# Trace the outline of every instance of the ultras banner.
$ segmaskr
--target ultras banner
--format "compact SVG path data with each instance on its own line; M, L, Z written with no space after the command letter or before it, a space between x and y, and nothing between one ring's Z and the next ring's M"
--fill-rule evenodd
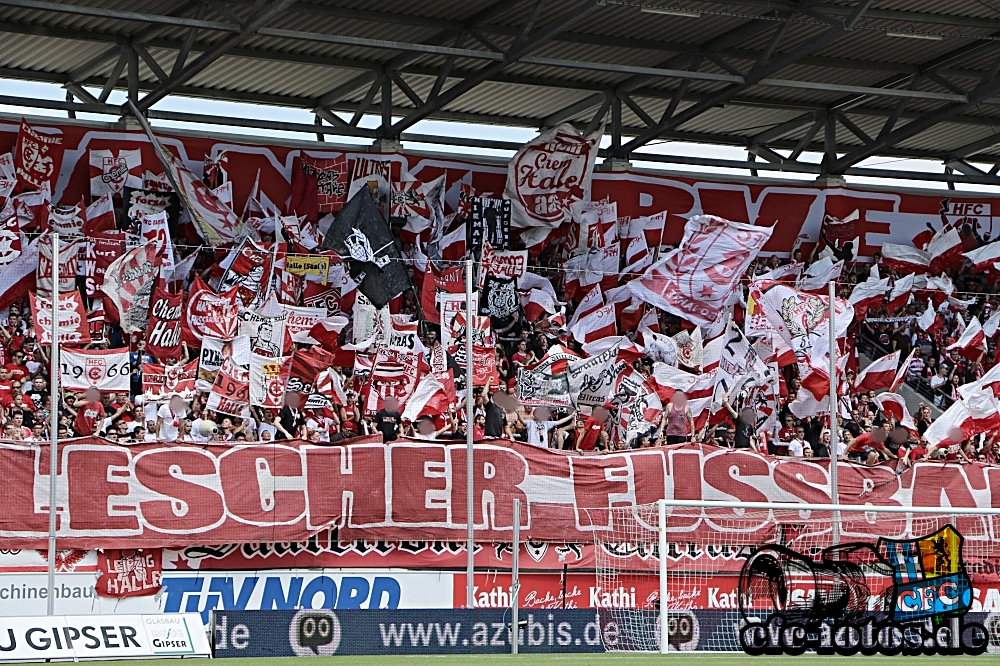
M857 211L858 257L869 258L887 242L923 247L944 221L963 221L960 232L966 252L1000 235L1000 198L983 194L905 189L870 188L856 187L819 187L813 184L752 179L691 177L635 171L614 173L593 172L590 197L594 202L610 197L616 204L617 216L635 218L664 214L663 234L647 233L647 243L677 246L681 239L686 219L694 215L714 215L736 222L775 227L761 254L789 253L799 236L804 236L803 256L810 254L827 214L843 221ZM175 136L159 131L157 136L195 173L201 173L204 155L227 151L229 176L234 183L234 209L242 211L259 171L259 194L279 203L290 199L296 162L303 154L313 159L337 159L346 155L350 171L359 157L372 158L362 149L352 153L328 144L309 149L271 144L264 137L257 144L226 137ZM140 150L144 169L159 174L163 168L143 131L110 132L105 129L52 121L34 125L61 140L65 155L52 177L54 201L75 202L90 192L89 150ZM444 175L446 209L456 210L463 187L478 192L503 193L508 177L508 165L477 162L444 155L436 156L400 153L379 157L392 162L392 174L403 168L423 183ZM14 149L20 127L19 121L0 121L0 155Z
M368 438L339 446L317 446L298 441L276 444L186 446L152 443L125 447L94 438L71 440L60 447L59 493L67 500L59 515L58 537L61 548L182 546L242 542L292 542L337 525L342 539L405 540L457 540L465 535L465 443L399 441L387 446ZM478 444L475 456L475 526L478 541L510 541L514 498L523 502L522 531L538 541L587 542L610 522L609 508L627 503L650 503L660 498L829 502L827 468L820 462L769 459L758 454L698 445L682 445L599 456L578 456L494 440ZM888 466L866 467L843 463L839 467L840 503L881 505L1000 506L1000 468L979 465L918 464L900 474ZM7 443L0 447L0 502L6 508L0 517L0 549L45 547L47 530L48 446ZM667 529L693 541L716 541L735 516L727 510L673 518ZM890 515L843 515L842 538L905 537L908 523ZM957 517L952 523L970 540L999 540L995 517ZM752 526L740 525L741 534L754 542L772 537L775 526L800 524L799 512L786 512ZM819 531L829 529L828 523L812 521Z

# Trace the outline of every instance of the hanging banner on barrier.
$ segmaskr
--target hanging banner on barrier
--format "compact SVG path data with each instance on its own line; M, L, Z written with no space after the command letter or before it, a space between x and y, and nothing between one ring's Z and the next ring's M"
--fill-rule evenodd
M153 443L119 446L91 437L63 443L60 482L68 497L57 536L62 548L135 548L251 542L296 542L338 524L341 540L461 540L465 534L465 443L398 440L387 446L376 435L330 447L296 441L273 444L191 446ZM513 500L518 497L525 507L522 530L539 541L590 543L595 530L607 528L611 506L620 506L622 499L646 505L666 496L690 499L716 498L721 494L739 500L828 502L827 461L773 460L754 453L690 444L591 456L571 455L493 439L476 445L476 539L487 543L510 540ZM900 473L888 465L872 467L840 463L841 502L877 505L942 502L944 506L999 507L1000 468L978 463L954 466L920 462ZM47 476L41 473L44 445L0 448L0 499L6 508L0 527L0 549L43 548L47 543ZM888 516L844 515L842 536L907 538L907 523ZM696 538L716 539L730 529L724 519L705 520L691 515L667 526ZM967 534L998 534L995 517L956 517L955 528ZM777 523L769 519L745 537L770 538ZM172 508L179 502L189 507L180 515ZM819 545L829 534L809 534ZM180 482L177 474L200 482Z

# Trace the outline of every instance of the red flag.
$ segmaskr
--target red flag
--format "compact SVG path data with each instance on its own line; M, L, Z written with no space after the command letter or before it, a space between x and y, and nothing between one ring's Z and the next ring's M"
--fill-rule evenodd
M54 190L63 160L64 148L62 136L39 133L22 119L15 149L14 163L16 176L22 191L40 190L47 186L50 192Z
M183 308L183 293L172 294L167 291L162 280L159 280L150 300L149 322L146 331L147 353L160 360L177 359L181 357L181 316Z
M439 271L433 264L429 264L430 274L426 274L421 292L421 305L424 318L431 321L440 321L440 313L437 306L437 293L462 293L464 289L464 273L462 267L458 266Z
M66 344L85 345L91 343L86 311L79 290L63 294L59 294L59 341ZM38 336L38 345L52 345L52 303L51 299L38 296L34 293L30 293L31 308L33 313L35 331Z
M240 310L238 302L238 293L235 287L222 294L217 294L202 281L200 276L196 276L191 286L187 302L182 314L182 340L193 346L199 346L203 337L207 336L223 340L231 340L237 333L239 321L238 317Z

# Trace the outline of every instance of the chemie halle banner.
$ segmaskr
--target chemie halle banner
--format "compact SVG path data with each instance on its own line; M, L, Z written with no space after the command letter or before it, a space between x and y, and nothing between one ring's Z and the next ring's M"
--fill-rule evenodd
M101 439L72 439L60 447L61 471L58 483L67 503L59 515L58 537L61 548L137 548L248 542L296 542L336 525L343 540L461 540L466 532L465 444L401 440L390 445L363 440L341 446L316 446L301 442L231 446L140 445L116 447ZM540 541L593 543L594 531L608 528L611 507L651 503L660 498L829 503L827 461L775 460L753 453L699 445L683 445L600 456L570 455L494 439L476 446L474 516L477 541L510 542L514 498L522 501L522 533ZM1000 506L1000 468L977 464L962 465L918 464L900 474L889 466L867 467L844 463L839 466L840 503L883 505ZM46 543L48 446L7 444L0 448L0 501L6 509L0 517L0 548L43 548ZM673 517L667 529L694 541L716 542L732 523L722 509ZM842 537L907 537L908 524L887 514L843 516ZM989 549L998 532L994 517L957 517L955 527L966 534L988 535L983 543ZM739 533L755 542L771 539L777 524L797 522L795 512L785 512ZM823 544L825 523L813 521L816 543Z
M775 228L762 253L789 253L800 234L806 236L806 244L817 241L826 214L843 220L858 210L855 232L859 240L859 258L869 257L886 242L923 246L944 220L957 223L966 251L1000 235L1000 197L894 189L824 188L808 184L746 182L635 173L593 173L591 199L598 200L608 197L617 203L617 215L632 218L667 212L663 243L676 245L680 241L685 219L696 214L714 215L734 221ZM242 210L260 171L259 190L269 201L284 202L292 195L293 166L302 155L314 160L347 158L351 163L368 153L348 153L334 148L298 149L258 142L239 142L232 138L180 137L157 131L161 141L197 174L202 170L205 156L228 153L229 175L234 191L233 210ZM73 202L90 193L90 151L139 151L143 168L159 173L162 169L143 131L123 132L54 123L39 125L60 139L65 153L58 173L52 176L54 201ZM379 158L393 162L392 174L404 166L418 181L429 182L444 174L445 200L450 209L457 209L461 187L471 185L476 192L503 192L507 181L507 165L469 161L443 156L430 157L401 153ZM11 151L16 141L20 124L0 121L0 153Z

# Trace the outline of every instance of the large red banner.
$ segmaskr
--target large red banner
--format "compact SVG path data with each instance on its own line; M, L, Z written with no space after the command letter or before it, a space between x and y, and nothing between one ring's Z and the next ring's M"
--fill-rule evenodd
M994 208L1000 209L1000 197L931 191L920 193L870 188L825 188L814 185L761 180L713 179L706 176L691 178L649 173L593 173L592 200L609 198L617 203L617 215L634 218L668 211L662 244L678 245L686 219L696 214L715 215L732 221L776 227L762 253L765 257L774 252L790 252L799 235L806 235L805 257L817 239L826 214L842 220L858 210L859 257L869 257L886 242L923 246L930 238L929 224L936 230L944 220L958 223L967 250L980 244L979 239L1000 237L1000 217L992 214ZM269 144L264 137L256 144L227 138L176 136L158 130L158 137L190 168L199 174L204 156L226 150L229 156L229 175L234 189L234 210L242 211L260 170L260 189L270 201L286 202L292 194L293 161L305 153L313 158L336 159L344 155L351 161L370 154L317 146L315 151ZM34 125L56 131L66 152L53 187L54 200L73 204L89 193L90 177L88 150L140 150L143 168L158 174L163 170L143 131L108 132L105 128L89 128L54 122ZM507 165L482 163L445 156L399 154L380 156L403 167L423 183L445 174L445 198L449 209L456 209L463 183L472 185L476 192L503 192L507 178ZM20 127L17 122L0 121L0 153L12 150Z
M465 443L402 440L387 446L369 438L338 446L318 446L298 441L275 444L185 446L154 443L119 447L97 438L82 438L61 445L60 495L67 500L60 508L58 535L61 548L134 548L232 543L304 541L312 534L338 525L341 539L406 540L458 540L465 537ZM514 498L523 502L522 533L537 541L592 543L595 531L609 526L611 507L654 502L660 498L829 503L827 467L824 463L782 459L702 445L682 445L597 456L571 455L493 439L477 445L475 457L475 525L477 541L510 542ZM890 467L867 467L844 463L838 467L841 504L1000 507L1000 467L920 463L900 474ZM0 517L0 549L44 546L47 532L48 446L7 444L0 447L0 501L6 509ZM775 523L795 525L806 519L797 512L788 512L751 525L732 510L715 509L671 518L668 531L689 540L703 534L707 541L730 543L769 537ZM842 539L908 538L911 522L886 514L843 515ZM953 522L967 540L991 541L998 538L996 517L957 517ZM814 519L815 530L829 527Z

